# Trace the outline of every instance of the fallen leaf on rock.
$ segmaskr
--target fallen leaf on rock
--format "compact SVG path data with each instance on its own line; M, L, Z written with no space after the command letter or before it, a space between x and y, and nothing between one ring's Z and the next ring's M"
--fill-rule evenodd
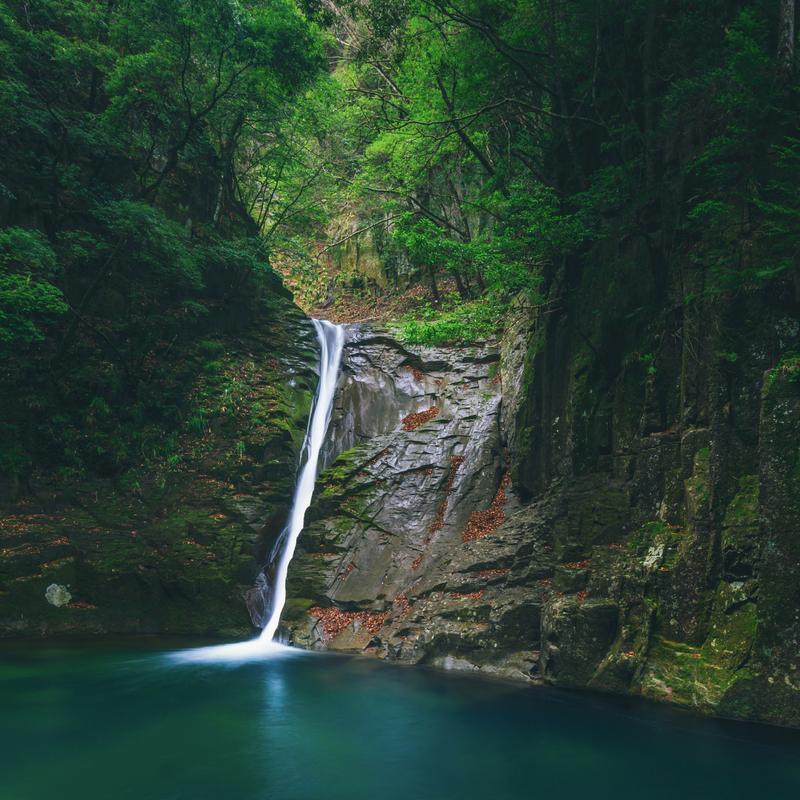
M409 432L415 430L430 420L439 415L440 411L438 407L434 406L424 411L410 414L403 418L402 423L403 430Z
M481 511L475 511L470 516L462 536L464 542L474 541L488 535L498 528L505 520L504 506L507 500L506 489L510 484L510 473L506 472L501 481L500 486L488 509Z

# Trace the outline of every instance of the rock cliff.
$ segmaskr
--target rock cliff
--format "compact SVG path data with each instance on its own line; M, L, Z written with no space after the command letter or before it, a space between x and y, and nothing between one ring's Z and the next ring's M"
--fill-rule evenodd
M611 273L561 272L550 286L549 300L534 310L518 307L501 343L472 348L406 348L380 329L352 329L330 447L341 454L322 475L290 575L290 602L283 620L294 642L304 647L353 651L405 662L475 670L568 686L634 694L707 712L790 725L800 725L800 544L798 499L800 495L800 370L796 300L791 294L714 297L668 308L649 305L647 280L637 279L634 261L613 272L626 286L604 286ZM686 286L665 287L674 296Z
M411 352L380 331L355 328L345 349L345 368L330 440L334 449L350 446L320 478L317 498L311 510L289 578L290 605L285 617L291 623L295 641L304 645L363 650L376 649L382 656L418 661L431 653L436 638L446 654L445 640L460 626L449 623L474 587L468 563L463 564L464 576L451 580L450 575L462 569L458 563L466 531L474 529L476 538L505 515L509 501L505 494L507 469L500 419L501 391L498 368L499 354L494 348L443 349L423 348ZM431 603L420 624L413 624L410 601ZM489 509L475 514L489 497ZM440 610L440 595L447 598ZM415 617L424 612L415 606Z

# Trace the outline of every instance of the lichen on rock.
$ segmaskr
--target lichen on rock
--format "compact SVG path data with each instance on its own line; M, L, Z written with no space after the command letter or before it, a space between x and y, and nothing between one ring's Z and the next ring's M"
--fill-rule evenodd
M72 599L72 596L67 587L63 585L53 583L48 585L45 591L45 597L48 603L58 608L69 604Z

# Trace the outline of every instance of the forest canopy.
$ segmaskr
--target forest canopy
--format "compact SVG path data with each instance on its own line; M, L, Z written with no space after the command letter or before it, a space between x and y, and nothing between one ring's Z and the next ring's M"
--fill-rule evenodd
M786 0L268 0L5 0L0 5L0 351L3 373L3 463L14 466L42 457L79 468L97 463L116 470L141 449L139 420L183 425L167 375L175 349L248 323L283 292L271 269L277 267L306 307L327 306L353 293L420 297L401 322L404 337L423 343L458 343L492 335L518 297L536 306L563 269L590 269L599 255L634 240L642 247L642 281L659 291L667 264L678 259L691 274L680 302L797 278L800 159L793 3ZM348 246L361 247L367 236L389 281L380 285L346 266Z
M0 3L0 351L3 373L2 460L12 467L37 453L79 467L88 461L114 467L139 451L140 443L124 441L135 420L161 419L172 405L157 391L170 349L236 320L246 320L278 285L269 270L267 249L254 210L261 204L279 159L282 128L292 120L293 105L325 67L322 35L291 1L233 2L226 0L34 0ZM43 412L31 421L31 407Z
M335 37L330 78L324 85L327 112L312 148L328 179L315 186L320 218L332 224L350 214L357 222L327 238L326 249L348 239L353 230L370 231L396 281L426 280L434 306L406 327L406 334L421 341L453 341L487 333L513 297L523 293L537 301L537 287L560 266L608 243L640 238L655 256L643 268L655 271L681 252L704 273L702 293L733 291L784 275L796 268L798 205L793 188L798 177L797 81L794 60L794 3L765 0L734 2L563 0L347 0L320 3L319 14ZM297 253L315 253L314 241L307 239L294 255L295 269L302 262ZM313 258L307 269L320 272Z

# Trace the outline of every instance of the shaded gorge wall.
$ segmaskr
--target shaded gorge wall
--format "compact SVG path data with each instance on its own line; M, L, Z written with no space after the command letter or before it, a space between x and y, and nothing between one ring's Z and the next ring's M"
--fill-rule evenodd
M330 448L344 451L321 476L290 578L290 603L284 620L298 645L360 652L395 660L496 673L536 681L642 695L718 714L800 725L797 645L800 638L800 560L797 507L800 428L797 299L791 284L685 301L690 274L684 264L642 273L643 251L633 247L598 260L591 270L567 262L549 276L545 302L533 309L518 303L502 341L473 348L405 348L381 330L351 343Z

